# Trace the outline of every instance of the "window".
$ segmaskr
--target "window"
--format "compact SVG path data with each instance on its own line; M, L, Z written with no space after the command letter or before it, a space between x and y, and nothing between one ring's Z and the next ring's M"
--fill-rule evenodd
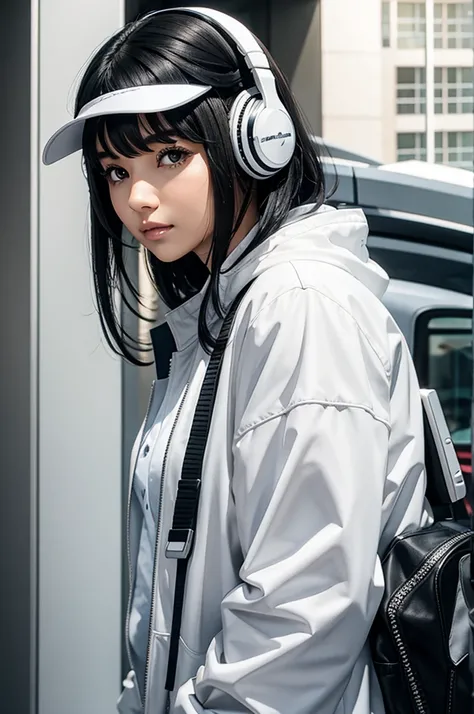
M465 169L472 170L474 163L474 132L470 131L464 132L436 132L435 139L435 162L441 163Z
M440 114L445 113L444 109L445 105L445 93L446 88L445 86L445 82L443 82L443 69L437 66L434 70L434 108L435 114Z
M404 67L402 68L397 68L397 114L424 114L426 111L426 72L424 67Z
M472 294L472 265L467 262L459 262L455 259L446 258L444 254L436 255L437 247L433 247L433 241L440 240L444 246L449 245L452 232L447 229L439 239L441 229L433 229L427 224L420 223L410 236L399 236L393 239L386 236L380 237L371 232L368 239L369 254L387 273L392 280L400 280L428 285L466 294ZM391 220L387 217L387 226ZM426 244L417 242L426 240Z
M439 49L443 47L443 5L440 3L435 3L434 8L434 48Z
M399 2L397 9L398 14L397 23L397 44L399 49L404 49L423 48L425 44L426 25L425 6L423 2L413 2L411 3Z
M457 447L471 444L471 409L473 362L472 329L472 317L464 310L453 311L444 310L425 314L418 318L416 327L417 333L417 348L415 352L415 360L421 386L436 389L439 396L454 443Z
M435 162L460 168L472 170L474 165L474 132L470 131L465 132L435 132ZM404 133L397 133L397 161L416 160L427 161L426 133Z
M435 163L444 163L443 139L443 132L435 132Z
M473 76L472 68L466 67L455 67L443 68L437 67L435 70L435 113L440 114L456 114L465 113L472 114L474 110L474 99Z
M390 47L390 2L382 2L382 47Z
M447 132L448 158L447 163L451 165L472 170L474 162L474 152L473 148L474 132Z
M426 135L423 133L399 133L397 136L397 161L401 161L413 159L420 160L426 160Z
M447 4L446 8L447 12L447 21L446 30L447 48L473 48L473 9L472 2L464 2L462 3Z
M474 46L473 41L473 13L472 2L467 1L455 3L435 3L434 12L435 17L434 32L434 46L439 49L443 48L454 49L472 48Z
M447 68L447 83L448 99L447 108L449 114L465 113L472 114L474 110L474 104L473 73L472 68L465 67L461 68Z

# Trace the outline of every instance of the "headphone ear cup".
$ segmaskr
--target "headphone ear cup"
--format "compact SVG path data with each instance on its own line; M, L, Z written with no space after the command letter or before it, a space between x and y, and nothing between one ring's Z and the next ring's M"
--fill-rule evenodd
M295 131L293 123L289 115L283 108L267 108L256 89L242 91L235 100L230 113L230 133L235 156L238 163L247 174L256 179L265 179L275 174L289 163L294 152L295 144Z
M235 157L240 167L249 175L253 178L259 179L263 179L272 175L275 172L266 168L264 164L255 160L251 145L252 139L249 140L249 120L259 112L263 106L262 100L258 98L258 93L256 89L242 91L235 100L232 106L229 119L231 141Z
M275 173L285 167L290 161L294 153L296 141L294 125L289 115L283 107L280 108L263 107L256 117L250 128L253 136L253 149L257 157L267 168Z

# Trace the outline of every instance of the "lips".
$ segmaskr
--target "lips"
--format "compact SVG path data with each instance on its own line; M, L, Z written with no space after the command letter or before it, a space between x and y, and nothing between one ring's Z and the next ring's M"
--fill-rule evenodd
M159 224L149 224L142 230L143 235L149 240L157 240L161 238L169 232L173 227L173 225Z

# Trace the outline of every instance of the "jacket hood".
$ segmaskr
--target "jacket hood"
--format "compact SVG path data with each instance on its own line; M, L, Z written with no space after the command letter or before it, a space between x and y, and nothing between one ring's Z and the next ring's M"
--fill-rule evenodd
M254 237L258 229L258 224L254 227L223 264L221 282L222 297L225 305L232 300L247 283L268 269L285 262L299 260L312 260L333 265L351 274L361 282L379 298L383 296L387 288L389 279L385 271L376 263L370 259L367 247L368 225L362 209L339 209L324 205L317 210L312 206L304 206L291 211L285 224L274 234L257 247L241 261L236 263Z

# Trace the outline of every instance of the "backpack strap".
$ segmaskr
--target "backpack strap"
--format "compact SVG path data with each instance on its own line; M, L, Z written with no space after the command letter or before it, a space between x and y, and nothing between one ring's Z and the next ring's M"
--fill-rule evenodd
M217 389L222 360L235 314L240 303L251 284L250 282L241 291L232 304L225 318L208 364L196 407L183 462L181 477L178 484L172 527L169 533L165 554L167 558L178 559L176 574L174 600L167 675L165 686L166 690L173 691L175 683L187 568L194 540L204 456Z

